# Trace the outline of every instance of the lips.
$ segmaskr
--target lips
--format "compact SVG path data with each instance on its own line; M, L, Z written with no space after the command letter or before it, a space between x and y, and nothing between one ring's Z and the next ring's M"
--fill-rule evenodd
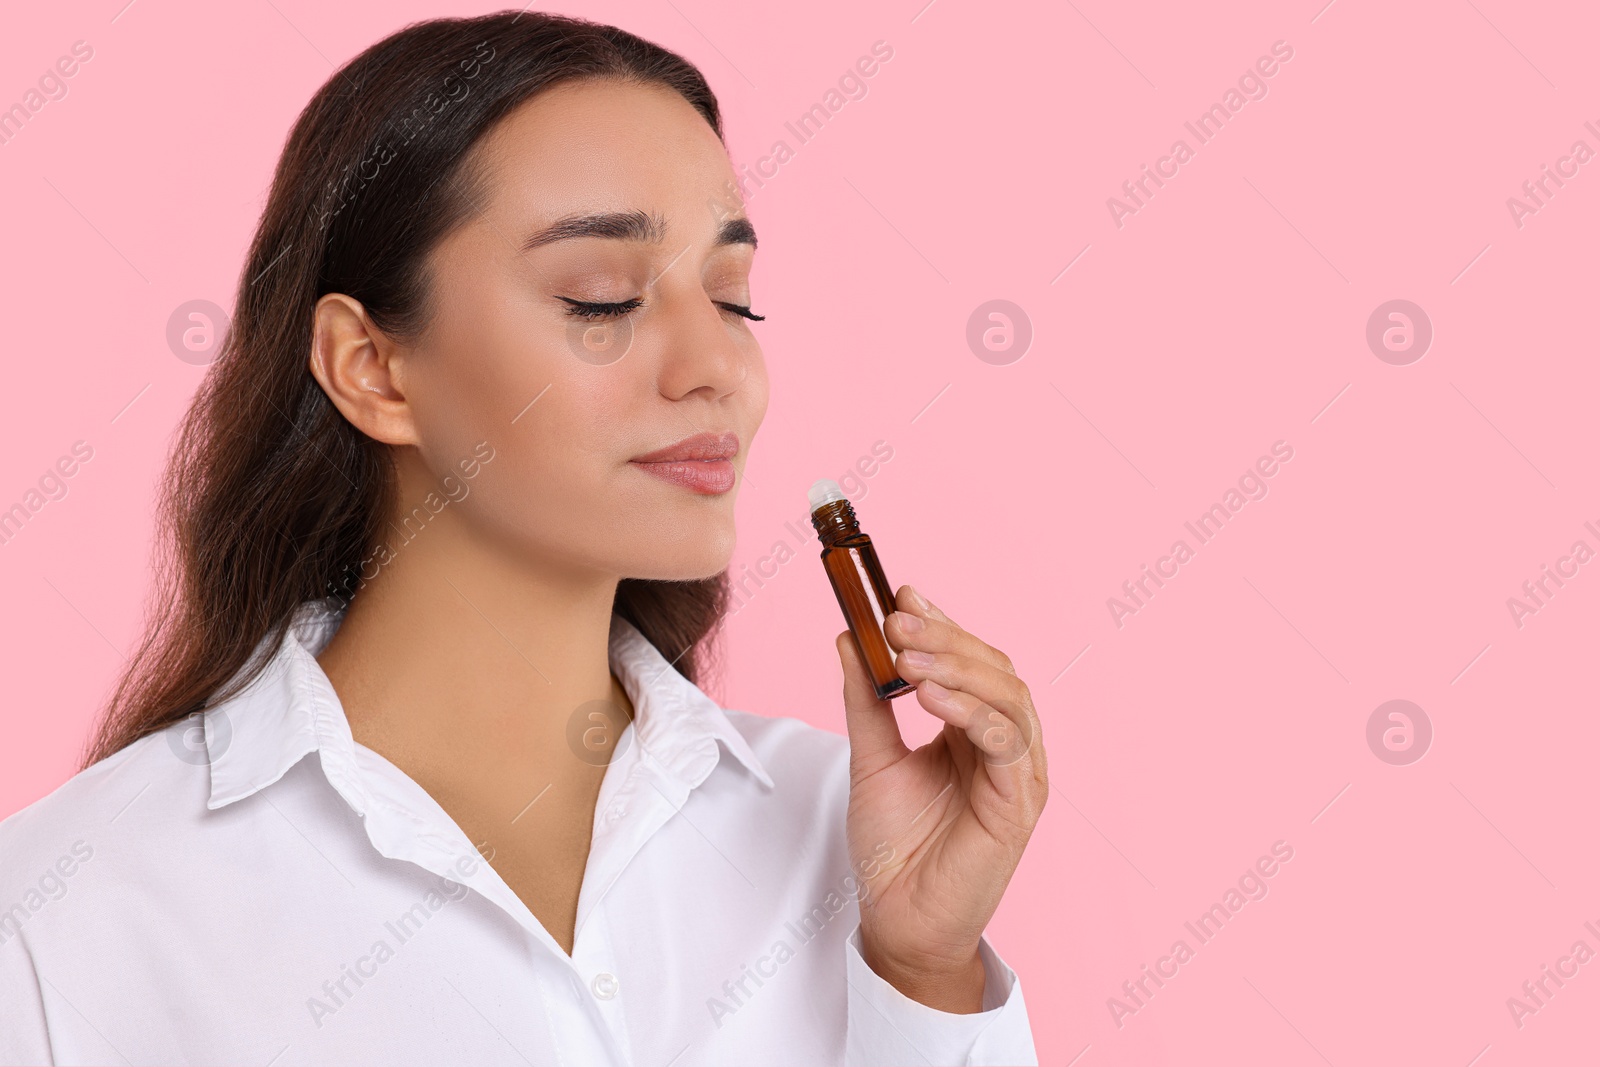
M730 460L737 454L739 447L739 437L735 432L720 433L702 432L655 451L634 457L632 463L666 463L670 462Z
M721 495L732 489L736 480L736 472L731 461L738 451L739 441L737 434L731 432L720 434L703 432L684 439L666 447L634 458L630 462L642 471L700 495Z

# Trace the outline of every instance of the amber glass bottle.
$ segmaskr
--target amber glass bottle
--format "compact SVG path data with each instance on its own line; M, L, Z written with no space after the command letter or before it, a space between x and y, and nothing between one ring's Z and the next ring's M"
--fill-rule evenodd
M916 687L898 676L894 662L895 655L884 636L883 624L887 615L895 610L894 597L869 536L861 531L855 512L837 483L829 479L820 479L808 491L812 522L822 543L821 559L848 625L864 661L879 699L888 699L914 691Z

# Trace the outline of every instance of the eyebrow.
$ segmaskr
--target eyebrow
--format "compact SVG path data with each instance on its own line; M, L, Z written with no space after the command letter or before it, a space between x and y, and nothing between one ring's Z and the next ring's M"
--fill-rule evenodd
M638 210L626 212L604 212L566 217L533 234L522 243L520 252L525 253L541 246L565 239L593 237L660 244L665 240L666 225L660 214L647 214ZM720 226L713 244L717 247L736 244L749 244L753 249L758 244L753 226L746 217L727 218Z

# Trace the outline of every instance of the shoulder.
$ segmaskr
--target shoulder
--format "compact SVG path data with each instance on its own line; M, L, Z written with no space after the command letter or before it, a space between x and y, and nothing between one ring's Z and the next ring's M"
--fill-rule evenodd
M776 846L799 850L790 855L811 853L830 854L842 849L850 789L848 738L792 717L771 716L724 708L729 723L741 736L772 783L770 789L756 782L754 774L742 774L741 802L733 806L752 822L752 832Z
M847 783L849 750L848 738L843 734L818 727L797 718L763 715L735 709L724 709L724 714L744 738L776 783L780 775L815 782L842 776Z
M182 723L143 738L79 772L49 794L0 821L0 854L7 860L0 868L0 920L19 925L47 904L66 895L74 876L98 855L113 853L132 857L162 833L171 834L182 827L185 810L197 816L204 811L209 785L206 765L186 761L172 731L185 728Z

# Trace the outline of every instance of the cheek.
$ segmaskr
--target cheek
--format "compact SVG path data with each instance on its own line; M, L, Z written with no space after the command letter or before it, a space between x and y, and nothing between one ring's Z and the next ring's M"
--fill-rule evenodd
M554 341L527 331L512 341L493 338L457 365L460 372L441 383L422 434L429 468L440 472L470 454L476 442L487 441L495 453L473 481L462 514L521 545L549 551L582 545L600 547L613 535L621 536L639 513L638 487L628 479L637 475L624 465L638 439L639 361L595 368L569 355L559 337Z
M761 350L756 348L750 366L750 371L745 383L749 393L748 408L750 414L752 435L763 420L769 403L770 389L769 379Z
M495 308L451 301L451 310L433 323L428 346L414 358L416 387L409 396L418 415L420 433L425 441L454 424L470 422L505 435L500 428L519 426L534 414L527 406L549 384L555 392L564 369L557 346L559 342L518 308Z
M544 484L582 486L591 494L605 489L605 479L615 476L630 455L630 446L638 437L628 437L628 428L641 422L630 414L637 403L634 386L619 366L601 370L580 366L560 368L540 385L539 399L513 423L504 424L505 451L511 460L506 466L524 471L528 477Z
M452 464L460 447L487 440L496 447L524 430L556 392L563 391L562 379L569 373L562 331L546 312L541 314L531 289L503 269L498 251L479 234L454 236L436 255L432 270L435 313L420 351L413 358L406 384L430 464L436 459Z
M473 283L445 281L438 303L440 308L423 349L413 357L406 384L428 468L441 473L456 469L480 442L488 442L497 455L490 465L505 468L536 467L555 472L575 466L575 459L594 447L593 437L605 427L585 413L605 410L606 390L615 390L616 369L586 366L569 352L562 322L546 309L535 308L532 295L485 277Z
M482 465L459 514L491 540L548 555L586 555L622 531L622 503L614 485L620 460L615 439L615 420L595 416L588 396L578 397L559 380L513 425L501 418L498 430L484 436L494 447L494 460Z

